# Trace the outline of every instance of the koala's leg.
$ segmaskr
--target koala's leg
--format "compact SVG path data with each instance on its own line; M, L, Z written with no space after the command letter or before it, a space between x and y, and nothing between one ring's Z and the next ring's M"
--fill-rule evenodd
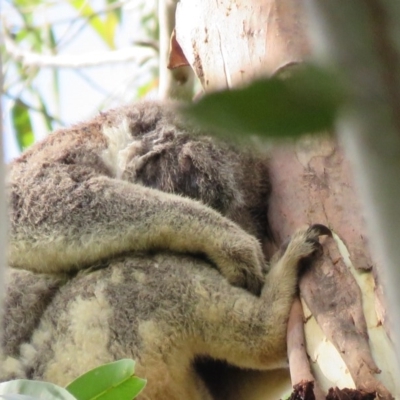
M74 166L77 171L71 172L68 165L46 166L46 169L32 170L30 177L23 174L11 185L10 208L10 238L8 255L10 266L46 273L68 271L92 265L102 259L128 251L169 250L192 254L204 254L212 261L231 284L247 288L254 293L259 293L263 284L262 265L264 261L260 245L257 240L225 217L196 201L105 176L100 176L83 179L88 167ZM73 178L74 174L82 179Z
M276 369L286 365L286 332L288 318L293 299L297 289L298 274L304 260L310 259L321 254L322 248L318 241L318 236L330 234L329 229L318 224L307 229L300 230L293 235L284 253L271 268L260 298L251 295L239 289L231 288L228 293L225 286L208 291L206 296L199 294L198 299L202 304L198 304L197 309L201 311L198 317L198 335L199 347L203 346L207 348L206 353L210 358L225 360L229 363L243 368L260 369Z

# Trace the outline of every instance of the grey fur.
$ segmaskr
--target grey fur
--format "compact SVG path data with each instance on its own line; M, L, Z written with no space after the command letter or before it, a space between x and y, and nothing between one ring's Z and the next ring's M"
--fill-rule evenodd
M40 319L29 340L16 350L15 345L4 355L0 374L0 380L15 378L41 379L64 385L89 369L101 364L122 358L131 357L137 360L137 374L148 379L148 386L140 399L166 400L179 399L208 400L215 399L196 371L195 360L200 357L223 360L234 366L259 370L277 369L286 365L286 328L288 315L295 291L300 261L313 255L319 248L317 241L320 230L301 230L294 235L282 257L272 266L260 297L255 296L243 289L232 286L206 262L194 257L168 253L127 255L114 259L104 268L88 273L81 273L60 287ZM21 274L36 274L17 270L11 270L11 292L21 284ZM9 305L8 325L18 323L11 317L25 312ZM5 336L2 348L12 338ZM9 296L7 302L13 301Z
M10 268L1 352L0 380L22 377L47 380L63 385L87 370L100 364L129 356L137 360L137 374L148 379L148 386L140 399L164 400L208 400L220 398L202 381L195 361L202 357L225 361L236 367L263 370L275 369L286 365L286 326L302 260L315 254L319 248L317 237L324 233L319 227L301 230L295 233L288 245L274 260L266 277L262 274L263 260L259 242L267 233L267 200L270 190L266 162L254 155L192 132L174 116L173 109L156 103L148 103L123 108L103 114L91 121L53 134L24 154L11 165L9 182L11 226L10 262L12 266L48 273L42 274ZM260 297L254 295L265 281Z
M260 199L260 192L267 197L269 190L266 164L223 144L218 146L208 138L200 135L191 138L189 129L175 116L174 107L155 103L140 103L104 113L90 121L54 133L28 150L10 165L9 182L10 229L9 262L11 266L39 272L59 272L80 269L102 259L128 251L169 250L192 254L205 254L231 283L259 293L263 282L262 271L264 260L259 242L251 234L260 235L265 226L265 204ZM240 223L250 234L245 232L230 220ZM223 217L211 207L227 216Z

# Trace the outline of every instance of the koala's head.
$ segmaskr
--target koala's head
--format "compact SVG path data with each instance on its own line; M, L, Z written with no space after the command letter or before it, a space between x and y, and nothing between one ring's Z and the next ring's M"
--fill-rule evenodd
M177 119L170 109L165 110L159 103L143 103L151 108L135 108L130 118L130 130L135 140L129 156L123 178L146 186L198 200L238 223L245 229L261 238L267 234L267 213L270 185L266 160L247 150L240 150L229 144L199 133L194 133Z

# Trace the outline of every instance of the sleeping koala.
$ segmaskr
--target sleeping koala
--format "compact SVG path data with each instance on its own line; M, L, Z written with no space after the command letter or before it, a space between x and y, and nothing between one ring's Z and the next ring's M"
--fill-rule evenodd
M1 350L0 380L18 378L41 379L64 385L89 369L106 362L129 357L137 361L136 373L149 381L140 399L191 399L195 400L238 399L230 379L222 380L219 385L212 382L209 371L217 365L262 371L286 367L286 325L300 270L303 264L320 253L319 235L330 234L327 228L317 225L296 232L287 245L274 258L266 275L259 241L268 237L267 206L270 189L267 165L264 159L189 130L174 115L173 109L157 103L145 103L108 112L87 123L56 132L24 154L12 164L10 178L11 237L10 265L32 271L10 269Z
M84 268L105 258L128 251L168 250L206 256L232 284L244 287L255 293L259 293L263 282L262 271L264 259L259 242L233 222L248 224L250 233L255 233L265 221L253 222L250 213L260 210L259 197L253 198L258 189L267 196L269 189L265 163L257 163L228 147L214 144L210 139L204 138L192 142L186 138L192 130L177 119L174 107L159 103L142 103L103 113L90 121L57 131L30 148L10 165L8 183L10 219L9 266L38 272L55 273L68 272Z

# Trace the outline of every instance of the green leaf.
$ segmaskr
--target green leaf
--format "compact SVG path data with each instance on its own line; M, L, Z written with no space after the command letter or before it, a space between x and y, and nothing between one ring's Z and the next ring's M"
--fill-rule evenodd
M337 81L332 74L319 68L311 66L300 67L290 76L286 79L274 77L257 81L244 88L228 91L217 92L206 96L196 103L185 108L184 112L193 117L203 126L214 129L226 136L242 136L248 134L254 134L270 137L292 137L307 133L319 132L332 127L339 107L343 99L343 93L338 87Z
M29 396L34 399L41 400L76 400L76 398L65 389L51 383L45 382L21 379L7 382L0 383L0 399L6 395L19 394Z
M24 103L19 100L17 100L14 104L11 111L12 119L14 127L16 134L17 142L20 149L22 151L31 145L34 141L34 136L29 112L27 107Z
M117 18L114 14L110 14L104 23L101 19L96 13L92 7L88 4L87 0L69 0L69 2L74 8L78 10L81 16L87 18L89 24L98 34L111 49L115 49L114 36L115 38L115 29L118 22Z
M147 381L134 376L135 361L128 359L123 359L118 361L103 365L92 370L79 377L65 388L79 400L90 400L94 399L99 400L131 400L139 394L145 386Z
M16 34L15 34L14 38L15 42L19 43L26 39L29 33L27 29L21 28L21 30L20 28Z

